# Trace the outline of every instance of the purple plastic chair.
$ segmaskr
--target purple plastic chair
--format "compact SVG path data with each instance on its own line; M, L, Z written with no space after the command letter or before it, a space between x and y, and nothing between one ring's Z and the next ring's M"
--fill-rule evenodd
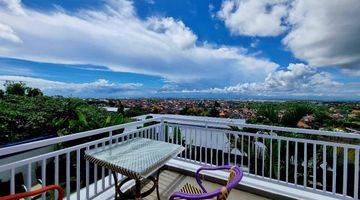
M243 176L243 173L239 167L235 166L231 166L225 165L226 166L212 167L202 167L198 169L195 175L196 180L200 188L200 189L196 187L189 184L185 184L181 189L179 192L175 192L170 196L169 200L180 199L185 199L194 200L216 198L219 200L226 200L231 190L232 189L240 182ZM207 192L207 191L202 184L202 182L200 176L201 176L199 172L204 170L210 171L219 170L229 170L230 174L229 173L228 181L226 185L211 192Z

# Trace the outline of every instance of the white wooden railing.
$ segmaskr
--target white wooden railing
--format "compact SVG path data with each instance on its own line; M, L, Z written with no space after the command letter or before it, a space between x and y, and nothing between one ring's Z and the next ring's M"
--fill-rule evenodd
M181 144L187 148L179 157L189 162L207 165L214 165L235 164L241 166L248 176L299 189L308 190L318 193L342 199L359 199L359 161L360 135L348 133L271 126L248 124L233 124L230 119L228 122L219 122L213 121L194 124L194 120L185 119L181 122L177 119L165 118L165 141L173 143ZM218 127L224 127L224 124L231 128L227 129Z
M76 199L92 199L113 186L114 182L106 169L97 166L87 162L83 158L83 154L86 149L99 148L136 137L144 137L182 145L187 148L178 156L181 160L202 165L214 165L235 164L240 166L246 172L246 176L307 191L311 191L325 195L333 196L343 199L359 199L359 162L360 136L356 134L270 126L247 124L237 124L229 121L178 119L174 119L167 117L158 117L152 119L84 132L0 149L0 156L5 157L34 149L51 145L57 145L58 150L41 155L35 156L0 166L0 178L2 173L10 173L9 188L9 193L14 194L19 185L15 179L15 174L22 173L25 177L24 186L28 189L35 185L37 181L43 185L59 184L65 188L67 200L72 195L76 194ZM40 169L40 175L33 174L34 168ZM159 122L155 124L143 127L143 123ZM130 131L123 131L127 127L139 127ZM84 195L80 190L86 190ZM25 172L20 170L26 168ZM43 199L47 198L43 194Z
M65 190L66 199L70 199L70 193L76 193L76 199L89 199L94 198L114 185L114 182L111 177L109 171L96 165L91 164L83 159L84 151L88 149L105 147L107 145L112 145L122 141L136 137L144 137L156 139L161 127L160 123L145 127L142 127L145 122L153 122L159 119L150 119L142 122L134 122L80 133L71 135L53 138L0 149L0 156L4 157L9 156L26 151L50 145L57 145L58 150L44 154L27 158L14 162L5 164L0 166L0 177L5 174L10 174L9 187L9 193L12 194L24 191L16 191L16 188L23 188L26 190L30 190L36 185L40 184L44 186L51 184L60 184ZM20 182L16 182L15 177L17 173L24 175L24 183ZM81 196L80 190L83 188L87 189L85 195ZM128 127L135 127L135 130L127 131L123 132ZM40 176L33 172L37 169L41 169ZM91 137L102 137L94 140ZM41 197L46 200L46 194ZM116 134L117 130L123 133ZM4 187L0 190L6 190ZM57 192L54 196L57 197Z

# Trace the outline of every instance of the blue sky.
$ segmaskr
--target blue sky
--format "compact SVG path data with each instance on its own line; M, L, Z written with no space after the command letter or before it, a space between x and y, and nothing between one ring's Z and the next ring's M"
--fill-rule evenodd
M287 0L269 1L228 0L218 1L192 1L140 0L136 1L118 0L101 1L89 0L36 1L26 0L0 0L0 85L8 80L24 82L31 86L41 88L46 94L83 97L115 98L162 97L200 98L312 99L327 100L360 100L360 26L359 1L351 0L344 2L335 1Z

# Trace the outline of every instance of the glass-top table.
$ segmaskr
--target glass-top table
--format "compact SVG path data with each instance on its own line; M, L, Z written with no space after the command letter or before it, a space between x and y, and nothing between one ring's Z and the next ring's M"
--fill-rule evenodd
M158 177L159 171L157 174L157 178L153 178L151 175L158 171L167 161L176 156L184 150L184 147L179 145L143 138L134 138L117 144L113 144L89 150L85 152L85 158L90 162L111 170L114 176L116 188L116 197L118 193L124 195L119 188L126 182L134 178L136 182L136 190L141 190L140 181L143 179L148 179L154 182L154 186L157 187ZM117 177L115 173L119 173L125 175L127 177L123 182L118 185L117 182ZM143 195L136 192L135 197L137 196L141 198L147 195ZM151 193L155 188L152 189Z

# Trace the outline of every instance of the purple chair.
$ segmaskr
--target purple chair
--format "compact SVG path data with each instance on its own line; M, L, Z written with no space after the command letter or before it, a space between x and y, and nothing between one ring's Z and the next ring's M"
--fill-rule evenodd
M226 166L212 167L202 167L198 169L195 175L196 180L200 188L197 187L187 183L181 188L179 192L175 192L170 196L169 200L180 199L187 199L194 200L216 198L219 200L226 200L231 190L232 189L240 182L243 176L243 173L239 167L235 166L231 166L225 165ZM228 181L226 185L211 192L207 192L207 191L202 184L202 182L200 176L201 176L199 172L204 170L210 171L219 170L229 170L230 174L229 173Z

